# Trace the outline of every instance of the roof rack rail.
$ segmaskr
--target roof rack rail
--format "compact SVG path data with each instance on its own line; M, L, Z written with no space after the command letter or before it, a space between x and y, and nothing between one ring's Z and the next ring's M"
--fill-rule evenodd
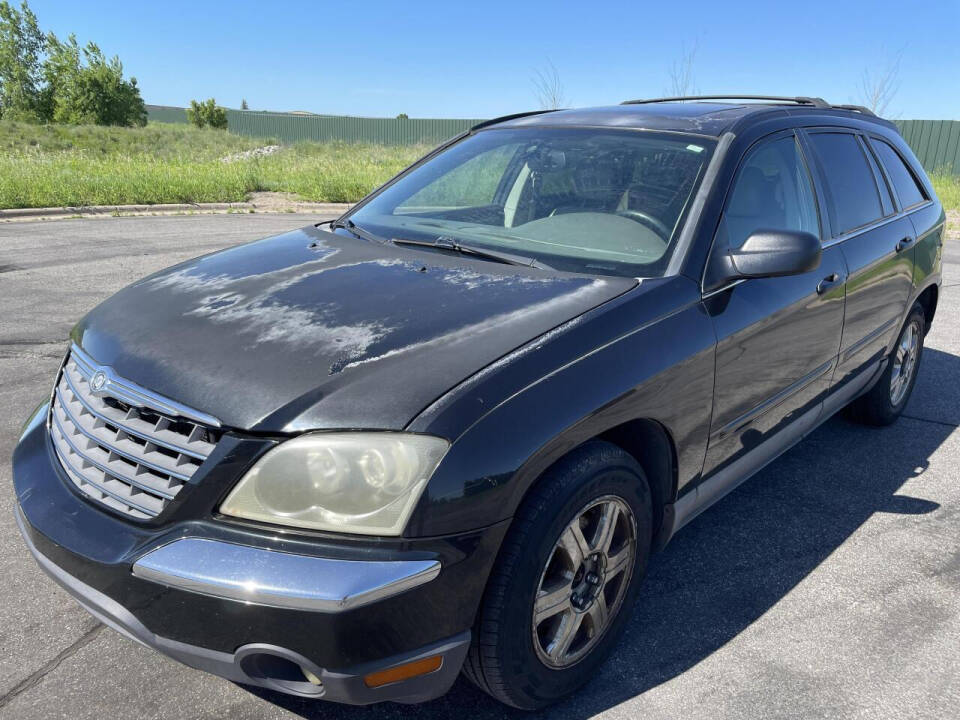
M671 102L710 100L741 100L772 101L780 103L792 103L797 105L827 109L841 109L859 113L873 117L877 117L873 111L866 107L860 105L844 104L834 105L818 97L796 96L733 95L701 95L699 96L683 96L659 98L630 100L622 102L621 105L644 104Z
M841 109L859 113L873 117L879 117L874 111L862 105L850 104L840 104L838 105L831 105L832 108L837 109Z
M830 104L823 99L818 97L794 96L783 96L747 95L731 94L733 95L714 95L682 96L646 99L629 100L621 103L622 105L704 100L722 100L726 99L747 100L759 100L794 103L800 105L806 105L821 108L831 108Z

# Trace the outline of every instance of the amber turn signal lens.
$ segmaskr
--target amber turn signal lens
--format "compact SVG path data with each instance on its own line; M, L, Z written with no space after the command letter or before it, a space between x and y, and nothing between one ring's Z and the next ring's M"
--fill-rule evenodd
M439 670L443 663L442 654L421 659L380 671L368 674L364 678L364 682L367 687L374 688L430 673Z

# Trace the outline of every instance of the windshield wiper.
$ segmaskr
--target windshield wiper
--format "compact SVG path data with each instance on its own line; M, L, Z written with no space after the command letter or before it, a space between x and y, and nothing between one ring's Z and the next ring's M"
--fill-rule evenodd
M330 225L331 230L342 228L353 234L357 237L366 241L381 244L386 244L387 240L365 230L349 219L333 221Z
M423 247L454 252L511 265L547 269L553 269L532 258L512 254L463 244L449 237L441 237L433 241L427 241L399 238L392 239L393 244Z

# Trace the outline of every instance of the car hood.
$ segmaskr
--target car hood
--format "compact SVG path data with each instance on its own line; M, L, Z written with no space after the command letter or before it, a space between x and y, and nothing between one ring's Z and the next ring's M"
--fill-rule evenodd
M216 253L170 268L125 288L92 311L75 329L74 338L94 359L128 380L218 418L225 426L256 431L293 432L311 429L401 429L438 396L509 351L635 286L634 279L588 276L477 261L454 255L381 245L310 227Z

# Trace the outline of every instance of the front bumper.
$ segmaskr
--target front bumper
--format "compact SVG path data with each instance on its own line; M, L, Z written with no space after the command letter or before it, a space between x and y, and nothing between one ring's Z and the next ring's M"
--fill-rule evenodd
M14 455L14 482L18 497L17 521L29 548L40 566L95 616L118 631L185 664L236 681L298 695L356 704L385 701L422 702L444 694L456 678L470 643L470 627L505 525L450 538L340 541L219 521L211 515L154 528L115 517L77 496L54 458L41 412L26 428ZM444 656L440 668L428 674L379 687L367 687L365 675L435 655Z

